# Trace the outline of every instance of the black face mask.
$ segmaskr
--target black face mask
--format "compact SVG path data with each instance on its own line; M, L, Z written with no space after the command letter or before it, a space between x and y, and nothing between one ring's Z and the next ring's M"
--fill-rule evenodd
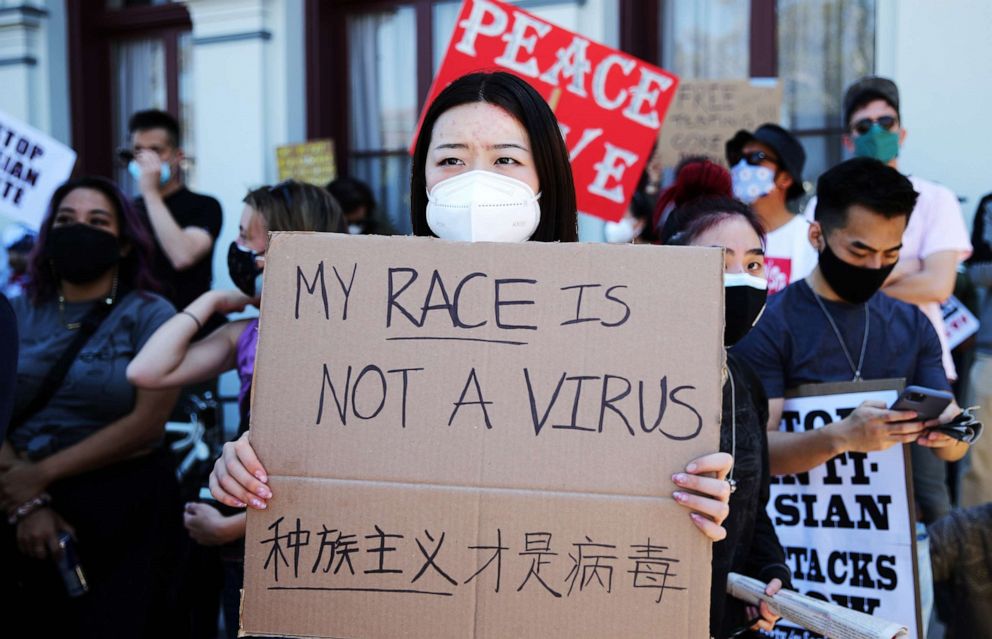
M831 249L828 243L824 239L824 249L819 255L819 268L826 281L838 296L848 303L855 304L861 304L867 302L881 287L895 267L896 263L876 269L860 267L849 263L839 258Z
M767 286L758 289L757 284L763 280L756 277L739 274L725 274L724 278L725 302L725 327L724 344L728 347L734 345L744 337L758 320L764 309L767 297Z
M83 284L94 281L118 263L121 257L118 238L108 232L99 230L87 224L75 223L51 228L48 235L46 252L53 265L58 277L74 284Z
M231 242L228 253L228 265L230 277L239 290L253 298L261 294L261 281L260 276L263 270L257 266L255 258L259 256L255 251L240 246L235 242Z

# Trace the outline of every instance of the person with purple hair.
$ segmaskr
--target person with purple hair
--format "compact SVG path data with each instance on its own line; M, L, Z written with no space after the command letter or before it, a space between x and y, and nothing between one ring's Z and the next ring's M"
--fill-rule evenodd
M167 613L172 591L170 571L175 564L182 524L178 487L168 452L163 448L164 426L178 391L136 389L125 377L126 366L155 330L175 314L171 305L157 294L149 268L150 234L115 184L99 178L84 178L68 182L55 191L29 263L30 278L24 295L12 300L19 336L14 414L0 453L0 504L7 516L0 526L0 560L5 578L0 581L0 596L11 613L4 622L9 636L150 637L172 634ZM83 573L66 568L76 558Z

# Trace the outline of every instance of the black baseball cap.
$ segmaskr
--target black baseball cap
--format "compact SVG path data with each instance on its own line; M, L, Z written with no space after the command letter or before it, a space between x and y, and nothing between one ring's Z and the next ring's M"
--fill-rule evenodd
M897 86L891 79L875 76L869 76L860 79L849 87L845 94L843 103L844 113L844 126L847 127L850 123L851 116L856 108L864 105L868 102L875 99L881 99L889 103L899 114L899 94Z
M805 191L803 184L802 174L806 158L804 148L797 138L781 126L771 123L766 123L757 128L753 133L745 130L740 130L725 144L725 152L728 163L731 167L738 163L741 157L743 148L748 142L757 141L771 148L778 157L780 165L792 178L793 182L786 195L789 200L800 197Z

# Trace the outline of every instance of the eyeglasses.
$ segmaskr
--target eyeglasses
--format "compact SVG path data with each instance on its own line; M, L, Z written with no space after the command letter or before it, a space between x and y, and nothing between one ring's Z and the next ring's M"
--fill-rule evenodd
M293 182L289 180L285 180L269 188L268 190L274 197L278 197L282 199L287 208L292 208L292 194L290 188Z
M884 129L888 131L892 129L897 123L897 118L893 116L882 116L876 119L865 118L857 121L852 126L852 130L858 134L863 135L869 132L872 127L876 123Z
M758 150L742 153L736 158L735 164L742 159L749 165L753 166L757 166L766 161L775 164L776 166L780 163L776 158L762 150Z

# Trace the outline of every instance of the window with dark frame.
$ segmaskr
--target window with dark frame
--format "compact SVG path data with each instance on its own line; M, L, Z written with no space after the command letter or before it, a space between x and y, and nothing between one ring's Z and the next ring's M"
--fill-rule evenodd
M308 138L333 137L343 173L367 182L377 197L382 213L397 231L409 234L409 147L423 102L457 17L460 0L341 0L332 4L309 0L305 9L308 27ZM541 16L581 32L585 23L595 30L590 36L613 46L621 44L623 11L629 13L634 0L522 0L516 3ZM583 20L585 12L596 11L595 19Z
M181 79L189 70L191 20L184 3L159 0L75 0L66 4L69 40L70 90L73 142L79 158L77 169L84 173L112 177L128 188L116 158L116 150L127 142L125 109L162 108L178 118L184 131L184 145L191 145L192 135L191 122L192 96L182 89ZM147 65L148 73L142 72L142 65Z
M731 0L611 0L616 8L615 30L619 48L688 77L779 78L783 86L783 125L795 132L807 149L806 181L814 183L818 175L844 157L840 105L844 88L860 76L874 72L875 0L752 0L748 3ZM343 171L379 185L376 193L393 208L391 217L401 231L408 229L406 216L409 161L405 147L354 145L360 135L352 130L358 120L351 115L356 105L354 71L361 66L352 61L348 30L363 19L355 16L391 15L390 20L404 22L411 49L401 63L409 66L403 87L405 110L412 102L418 115L459 5L458 0L342 0L331 3L307 0L308 50L308 137L335 137ZM549 7L586 4L564 0L521 0L518 4L541 15ZM733 60L713 61L716 54ZM393 195L385 195L383 188L393 189ZM362 78L359 83L369 84L370 78Z

